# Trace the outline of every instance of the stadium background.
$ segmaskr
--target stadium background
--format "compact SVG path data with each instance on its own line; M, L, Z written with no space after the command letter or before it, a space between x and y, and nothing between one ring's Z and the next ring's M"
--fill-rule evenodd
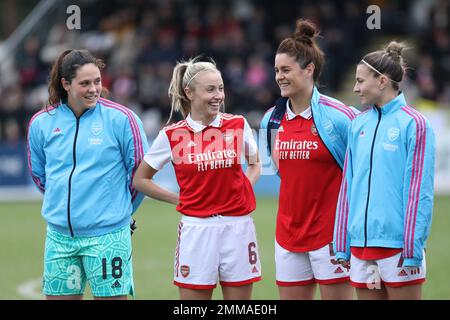
M310 1L232 0L225 1L205 0L194 1L168 0L82 0L78 1L32 0L1 0L0 5L0 287L0 299L40 299L40 281L45 231L45 224L40 215L41 196L32 185L27 170L25 140L27 124L32 115L43 106L47 97L46 83L50 66L59 53L68 48L86 48L105 60L107 67L103 74L103 82L111 91L112 99L131 108L141 117L150 143L167 120L170 109L167 91L174 62L202 53L215 59L226 83L226 111L244 115L257 133L261 116L279 94L274 79L273 64L274 52L280 40L291 34L299 17L311 19L319 26L322 36L319 41L326 55L326 62L320 83L320 91L338 98L350 105L358 106L357 96L352 93L355 65L364 54L391 40L406 40L412 48L407 57L410 69L403 85L408 100L428 117L436 131L437 141L436 176L436 197L433 223L427 251L428 273L424 293L425 299L450 299L450 282L448 277L450 230L450 36L450 0L387 1L321 0ZM171 284L174 247L179 216L171 206L148 199L136 214L139 228L133 239L136 293L138 299L177 299L177 288ZM278 179L266 165L264 173L257 185L258 207L254 214L263 266L263 281L255 285L254 297L258 299L278 299L274 278L273 244ZM377 5L381 10L381 29L369 30L366 23L371 14L366 12L368 5ZM67 9L72 3L80 8L80 29L69 30L66 23L73 12L67 13ZM177 189L172 170L169 166L157 175L157 180L170 189ZM220 298L219 289L214 298Z

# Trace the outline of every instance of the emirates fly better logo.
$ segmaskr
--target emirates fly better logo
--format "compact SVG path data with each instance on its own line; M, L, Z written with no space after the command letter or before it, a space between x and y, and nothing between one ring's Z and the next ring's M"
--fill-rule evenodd
M307 140L299 141L292 139L287 141L276 140L274 150L279 153L279 160L306 160L310 159L310 150L317 150L320 144L316 141L309 141Z
M178 129L173 132L170 138L173 145L172 154L174 164L181 164L196 165L199 172L202 171L230 168L236 163L240 163L240 157L242 150L244 133L242 129L229 129L224 132L215 128L210 129L192 134L189 130Z

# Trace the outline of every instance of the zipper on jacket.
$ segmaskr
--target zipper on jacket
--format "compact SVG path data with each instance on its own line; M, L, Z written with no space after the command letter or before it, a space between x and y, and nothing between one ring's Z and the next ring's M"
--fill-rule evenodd
M381 118L381 110L377 107L376 106L376 110L378 114L378 121L375 130L371 148L370 161L369 173L368 184L368 192L366 205L365 216L365 221L364 230L365 238L364 247L367 247L367 229L368 209L369 201L371 186L372 165L373 161L373 156L374 146L376 138L377 132Z
M70 231L71 237L74 237L74 235L71 222L70 213L71 193L71 183L72 177L76 167L76 145L79 127L79 121L80 121L79 117L76 117L76 129L73 146L73 167L71 172L69 176L68 187L68 197L67 212L68 224Z

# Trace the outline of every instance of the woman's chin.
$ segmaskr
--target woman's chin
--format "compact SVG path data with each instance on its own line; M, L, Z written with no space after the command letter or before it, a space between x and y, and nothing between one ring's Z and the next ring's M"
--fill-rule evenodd
M219 114L220 110L220 108L211 108L209 109L209 113L211 116L215 116Z
M87 104L87 108L94 108L97 104L97 102L95 102Z
M280 94L282 98L283 97L286 98L290 96L289 93L289 91L287 90L280 90Z
M360 104L364 106L367 105L367 100L364 98L360 98Z

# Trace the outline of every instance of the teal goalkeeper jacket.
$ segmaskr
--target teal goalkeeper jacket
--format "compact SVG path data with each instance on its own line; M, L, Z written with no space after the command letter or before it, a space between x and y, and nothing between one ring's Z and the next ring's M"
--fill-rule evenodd
M131 216L143 200L143 195L132 187L132 179L136 170L148 148L146 137L140 120L130 109L105 99L100 99L94 108L87 109L78 119L66 103L37 112L31 119L28 128L28 163L33 181L44 195L42 215L52 230L71 236L96 236L109 233L130 223Z
M350 260L350 247L382 247L403 249L404 266L420 266L423 258L423 253L429 233L432 219L435 152L435 140L434 133L425 117L407 104L402 93L381 108L374 106L361 113L353 120L349 130L344 173L337 208L334 235L334 247L337 259Z

